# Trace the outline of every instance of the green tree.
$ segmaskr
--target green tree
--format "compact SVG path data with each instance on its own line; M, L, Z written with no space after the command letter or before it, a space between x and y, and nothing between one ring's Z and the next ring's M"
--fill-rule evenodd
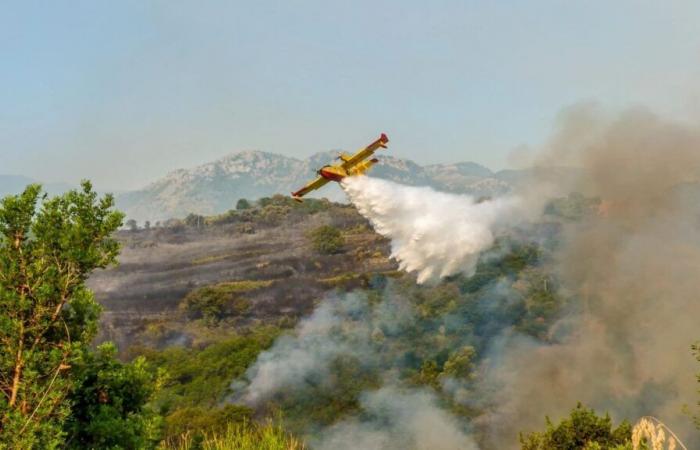
M180 308L185 311L189 318L196 319L202 318L207 325L211 326L215 325L218 321L227 316L244 314L251 306L251 302L240 296L240 293L265 286L270 284L265 282L245 281L222 283L217 285L207 286L191 291L183 300L180 304Z
M69 398L71 405L71 414L64 427L67 432L67 447L72 449L115 448L141 449L154 447L159 441L161 418L146 405L152 398L163 378L163 372L154 372L149 369L143 356L136 358L132 363L124 364L116 359L116 347L111 343L105 343L98 347L97 351L89 353L82 364L74 369L75 387Z
M468 379L472 377L475 366L476 351L473 346L464 346L451 354L445 363L443 367L442 375L462 379Z
M244 210L252 208L250 203L247 199L243 198L242 198L237 201L236 206L236 210Z
M184 220L184 221L187 226L199 228L203 226L205 222L205 217L194 213L190 213Z
M344 244L344 239L340 231L335 227L328 225L324 225L313 230L310 235L314 249L321 254L333 254L338 253L341 251Z
M411 380L414 384L428 386L432 387L434 389L439 390L440 386L440 382L439 377L441 372L436 361L431 359L432 360L427 360L422 363L419 370L414 374Z
M225 429L228 424L245 421L252 417L253 411L241 405L231 405L219 407L227 396L231 394L231 381L240 378L255 360L261 351L269 347L281 331L275 327L259 326L244 336L233 336L212 344L204 348L188 348L173 346L161 351L143 348L143 353L151 365L163 368L169 374L162 388L157 391L153 403L165 417L164 437L168 439L187 431L198 434Z
M100 309L84 282L95 268L103 268L115 263L120 246L111 236L122 224L123 214L113 211L113 197L109 194L100 199L86 180L80 189L49 199L41 194L40 185L29 185L21 195L4 197L0 203L0 390L0 441L10 448L56 448L64 438L63 423L71 410L66 399L73 389L72 367L80 365L97 330L97 321Z
M213 287L204 287L187 295L183 301L182 306L191 318L203 318L206 324L212 326L226 315L227 309L235 313L244 313L250 306L250 302L245 299Z
M595 449L604 450L624 450L631 449L631 436L632 428L628 421L623 421L616 429L612 429L612 421L608 414L603 417L598 417L592 409L587 409L579 403L569 416L555 426L547 416L547 429L543 432L537 432L526 435L520 434L521 450L591 450Z
M128 227L129 231L132 231L133 232L138 230L138 225L136 220L134 219L129 219L128 221L127 219L126 226Z

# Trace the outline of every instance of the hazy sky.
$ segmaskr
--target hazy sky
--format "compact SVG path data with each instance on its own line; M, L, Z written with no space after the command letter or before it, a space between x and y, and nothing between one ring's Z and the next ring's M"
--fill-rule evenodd
M238 150L257 149L301 157L332 148L356 149L383 131L391 137L391 154L424 163L473 160L498 169L507 165L508 153L520 145L537 145L549 134L555 114L563 107L578 101L599 101L612 109L640 103L666 114L695 116L700 110L700 2L696 0L619 1L615 0L504 1L376 1L123 1L1 2L0 18L0 173L22 174L46 181L92 179L99 188L126 189L139 187L173 169L206 162Z

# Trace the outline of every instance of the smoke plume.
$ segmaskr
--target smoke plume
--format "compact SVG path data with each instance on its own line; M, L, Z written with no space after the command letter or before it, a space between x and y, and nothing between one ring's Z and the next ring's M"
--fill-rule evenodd
M251 405L257 405L284 389L298 389L307 385L322 383L327 380L330 366L334 359L340 356L355 356L368 363L374 356L371 337L373 329L372 322L385 320L380 317L364 321L370 313L366 299L360 296L349 295L341 299L335 298L327 299L310 316L299 323L293 335L285 335L276 340L272 348L260 354L255 364L248 369L245 382L238 382L233 388L243 388L240 400ZM395 322L406 315L399 314L390 320ZM393 304L396 314L401 308L401 304Z
M402 450L406 449L425 450L476 450L477 447L471 437L464 433L457 419L438 407L434 395L427 391L419 390L409 391L388 387L372 392L365 393L361 399L363 411L373 419L364 421L354 418L343 421L327 430L320 439L312 443L313 448L319 450Z
M417 321L413 307L402 298L387 289L379 303L371 303L364 295L352 294L328 298L307 318L300 322L293 333L279 338L271 348L261 354L242 380L235 381L231 388L240 394L234 400L253 406L260 406L277 395L291 395L301 401L324 385L332 389L337 379L332 372L332 364L340 358L351 357L363 373L377 372L382 387L360 393L359 403L362 410L362 415L350 415L334 425L318 429L307 438L313 449L327 450L361 449L374 450L424 449L467 450L477 449L472 439L465 431L466 423L439 406L436 396L428 390L402 387L395 377L395 371L402 366L401 360L403 353L390 346L405 345L400 338L407 335Z
M568 229L558 256L559 276L566 287L576 293L578 313L563 318L572 331L553 345L540 345L511 333L494 347L484 369L482 393L490 393L491 411L479 419L493 448L515 447L515 437L520 430L541 428L544 414L557 420L579 400L597 409L610 411L617 418L635 419L643 415L656 415L688 438L691 421L682 414L683 405L695 402L697 389L693 374L697 370L688 348L698 337L700 277L700 186L697 182L700 171L700 128L666 121L644 110L631 110L611 118L586 105L566 111L560 119L557 132L537 160L541 166L577 165L583 169L581 178L567 187L601 199L598 214Z
M417 273L417 282L421 283L462 272L469 275L473 273L479 253L492 245L496 228L520 215L523 203L516 197L506 197L480 202L469 196L450 194L436 191L428 187L411 187L387 181L364 176L344 178L343 187L358 211L369 220L376 231L391 240L392 257L398 261L401 270Z
M452 387L450 379L442 379L441 393L481 414L471 422L453 417L428 390L406 389L395 374L407 361L386 360L410 353L411 337L427 329L414 326L421 318L408 300L386 291L375 305L359 294L325 300L310 317L300 323L294 335L280 338L249 370L245 380L233 386L247 404L258 405L281 392L304 392L305 387L332 383L332 362L340 356L351 355L364 372L374 370L381 375L381 388L365 391L360 397L361 415L351 415L309 437L315 449L474 448L473 435L483 449L515 449L519 432L543 429L545 414L557 422L580 401L598 411L609 411L615 421L651 415L661 418L692 448L698 447L691 419L683 413L684 405L697 402L696 363L690 352L690 344L698 339L700 273L700 128L666 121L644 110L632 110L610 117L586 105L563 112L552 138L538 156L531 192L542 192L539 176L554 167L575 166L577 175L555 183L560 197L574 191L599 199L597 210L577 222L562 221L563 230L553 256L553 268L564 296L573 302L544 339L520 334L510 325L489 316L489 305L502 304L519 293L498 284L482 289L469 303L481 322L497 329L479 342L480 365L474 385ZM525 219L534 210L528 196L506 197L480 203L471 198L364 177L353 177L342 184L351 200L379 233L391 239L392 253L404 270L417 273L419 283L456 273L473 274L476 259L509 224ZM468 315L445 313L434 337L437 348L452 328L457 330ZM469 344L470 322L464 332L450 348Z

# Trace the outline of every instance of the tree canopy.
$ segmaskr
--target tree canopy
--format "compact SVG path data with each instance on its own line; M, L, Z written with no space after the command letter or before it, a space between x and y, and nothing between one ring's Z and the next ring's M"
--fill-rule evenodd
M345 242L341 232L337 228L330 225L323 225L311 231L310 235L314 249L321 254L334 254L340 252Z
M0 441L12 448L55 448L62 445L67 433L64 424L71 411L72 396L76 389L76 373L90 371L86 368L91 362L89 345L96 333L100 308L85 282L92 271L116 263L120 245L111 235L122 225L123 215L113 210L114 200L110 194L100 199L86 180L81 188L53 198L42 195L40 185L29 185L22 194L6 197L0 201L0 343Z
M586 408L579 403L571 412L569 416L561 421L558 425L554 425L549 418L546 418L547 428L544 432L537 432L525 435L521 434L520 438L522 450L624 450L631 449L631 436L632 428L628 421L623 421L618 427L613 429L611 417L607 414L602 417L597 416L593 410Z

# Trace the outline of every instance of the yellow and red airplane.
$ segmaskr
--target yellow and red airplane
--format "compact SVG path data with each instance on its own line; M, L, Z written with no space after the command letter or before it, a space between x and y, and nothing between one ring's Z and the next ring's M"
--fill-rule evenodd
M369 159L378 148L387 148L386 144L390 141L383 132L379 138L353 155L342 153L337 157L341 162L336 164L324 166L316 172L319 176L299 190L291 194L294 200L301 202L304 195L323 186L330 181L340 182L345 177L363 174L379 161L375 158Z

